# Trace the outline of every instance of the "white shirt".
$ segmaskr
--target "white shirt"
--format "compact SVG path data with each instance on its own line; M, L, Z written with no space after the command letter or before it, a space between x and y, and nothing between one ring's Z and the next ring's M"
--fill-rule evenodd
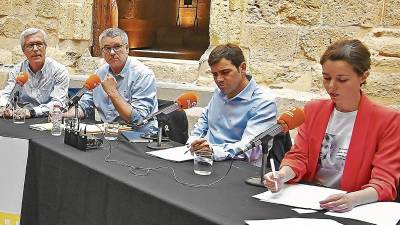
M336 188L340 188L340 183L350 142L355 121L356 117L358 111L348 112L341 112L335 109L334 110L331 115L322 144L320 154L317 173L315 179L316 183L320 184L327 187Z

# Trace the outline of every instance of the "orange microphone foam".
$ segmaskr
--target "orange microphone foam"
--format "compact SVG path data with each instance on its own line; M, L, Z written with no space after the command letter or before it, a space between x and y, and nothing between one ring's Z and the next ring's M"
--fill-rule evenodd
M88 79L85 82L84 86L87 90L91 90L98 86L101 82L100 78L97 74L93 74L91 75L90 75Z
M296 128L301 125L304 121L305 119L305 115L303 110L299 108L295 107L294 107L289 110L285 112L279 117L278 122L283 128L285 133L292 129Z
M27 72L23 72L19 73L16 77L16 83L20 85L21 86L23 86L28 80L29 76Z
M186 92L177 98L175 102L178 104L180 109L187 109L193 107L197 105L197 100L198 102L197 95L193 92Z

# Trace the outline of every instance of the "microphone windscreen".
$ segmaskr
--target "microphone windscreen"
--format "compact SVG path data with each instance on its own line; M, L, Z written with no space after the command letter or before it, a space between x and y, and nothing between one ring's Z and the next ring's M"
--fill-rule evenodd
M84 86L87 90L91 90L98 86L101 82L100 78L97 74L93 74L91 75L90 75L88 79L85 82Z
M193 92L186 92L177 98L175 102L178 104L180 109L187 109L193 107L197 105L197 95Z
M285 133L292 129L296 128L301 125L304 121L305 119L305 115L303 110L299 108L295 107L292 107L291 109L285 112L279 117L278 122L279 124L283 125L284 131Z
M27 82L29 77L27 72L23 72L19 73L16 77L16 83L22 86Z

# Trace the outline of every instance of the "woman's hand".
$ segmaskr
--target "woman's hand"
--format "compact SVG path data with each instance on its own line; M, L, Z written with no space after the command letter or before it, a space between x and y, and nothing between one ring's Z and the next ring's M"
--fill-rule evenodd
M263 182L264 186L268 188L272 193L278 192L282 189L284 182L284 174L280 171L275 172L275 176L274 177L274 172L270 172L264 175L264 180Z
M327 198L319 202L322 209L323 208L331 211L338 212L346 212L351 210L357 205L355 199L352 198L350 194L344 193L339 193L341 194L337 194L331 195Z

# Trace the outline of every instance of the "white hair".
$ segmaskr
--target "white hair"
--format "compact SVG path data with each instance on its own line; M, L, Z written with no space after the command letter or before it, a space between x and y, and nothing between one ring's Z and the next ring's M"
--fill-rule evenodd
M20 34L20 41L21 49L23 50L25 39L26 37L39 33L41 33L43 37L43 41L46 46L47 44L47 35L42 29L34 28L29 28L25 30Z

